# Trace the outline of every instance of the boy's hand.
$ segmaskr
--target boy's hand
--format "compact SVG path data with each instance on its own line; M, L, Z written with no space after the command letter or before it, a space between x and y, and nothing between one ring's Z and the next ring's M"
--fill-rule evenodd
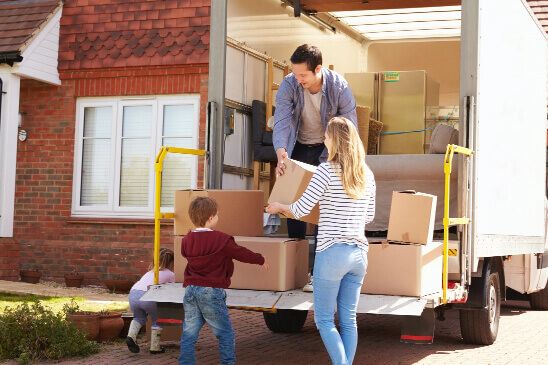
M267 262L265 258L264 264L263 262L263 265L259 266L259 269L263 271L269 271L270 269L270 267Z

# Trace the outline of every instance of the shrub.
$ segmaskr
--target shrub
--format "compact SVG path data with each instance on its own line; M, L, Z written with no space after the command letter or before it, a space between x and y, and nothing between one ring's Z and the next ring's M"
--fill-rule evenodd
M64 313L55 313L38 302L33 302L32 304L24 303L14 308L7 308L4 313L0 315L0 360L9 359L15 359L21 363L28 363L35 360L44 359L54 360L66 357L90 355L99 352L99 345L86 339L84 334L67 321Z

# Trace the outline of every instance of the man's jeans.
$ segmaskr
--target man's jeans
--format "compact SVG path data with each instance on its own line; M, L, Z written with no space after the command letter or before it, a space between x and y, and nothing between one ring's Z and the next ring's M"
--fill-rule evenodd
M360 294L360 290L364 279L367 267L367 252L357 246L343 243L338 243L317 254L315 258L314 291L314 316L316 325L333 364L338 365L348 365L352 364L356 350L358 336L357 331L356 312ZM340 335L335 326L334 319L335 309L338 313L340 330Z
M183 331L181 341L179 361L179 365L192 365L196 363L195 354L195 345L199 336L200 330L206 321L219 342L219 347L221 364L226 365L232 365L236 363L235 354L235 339L226 304L226 293L224 289L189 285L185 290L184 303L184 316Z

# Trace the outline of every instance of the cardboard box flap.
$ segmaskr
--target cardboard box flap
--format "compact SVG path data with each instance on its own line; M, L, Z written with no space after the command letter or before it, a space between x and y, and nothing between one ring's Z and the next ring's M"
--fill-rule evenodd
M286 168L285 173L277 178L268 200L269 203L276 202L284 204L292 204L300 198L306 189L317 167L308 164L290 159L286 159L285 162ZM317 203L316 205L309 214L299 219L299 220L317 225L319 218L319 206Z

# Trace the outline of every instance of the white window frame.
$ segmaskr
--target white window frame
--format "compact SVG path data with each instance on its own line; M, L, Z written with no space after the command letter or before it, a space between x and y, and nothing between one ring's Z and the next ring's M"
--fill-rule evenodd
M200 120L200 94L187 94L185 95L173 95L130 97L110 97L78 98L76 105L76 121L74 159L72 206L71 216L76 217L153 218L154 214L155 179L154 162L157 154L162 145L163 133L163 110L165 105L192 104L194 108L193 117L195 126L191 135L168 137L181 137L192 138L193 148L198 148L198 139ZM120 207L118 203L120 196L122 137L123 107L135 105L152 105L152 114L155 119L151 125L151 147L149 151L150 161L149 175L148 200L146 207ZM115 174L109 177L108 205L82 206L80 201L81 197L81 188L84 118L84 107L103 107L112 106L111 147L111 167L110 172ZM196 188L197 182L198 158L194 158L194 165L191 171L191 188ZM162 212L173 212L173 207L161 207Z

